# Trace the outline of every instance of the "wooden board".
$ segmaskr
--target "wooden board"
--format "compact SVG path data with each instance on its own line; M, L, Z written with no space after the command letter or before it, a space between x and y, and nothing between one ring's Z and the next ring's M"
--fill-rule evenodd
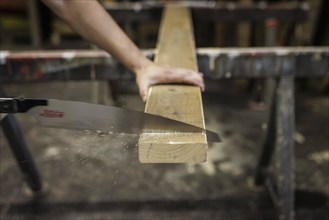
M197 71L197 64L191 17L189 9L185 7L167 6L164 11L159 37L155 62L160 64L173 66L192 69ZM139 144L139 160L143 163L199 163L207 161L207 142L205 133L144 133L140 135ZM200 127L205 128L203 113L203 109L200 88L188 85L157 85L150 88L146 105L145 112L159 115L191 124Z

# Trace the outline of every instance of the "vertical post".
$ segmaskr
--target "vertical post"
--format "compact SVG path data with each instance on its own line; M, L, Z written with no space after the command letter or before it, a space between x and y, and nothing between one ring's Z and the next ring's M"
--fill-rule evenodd
M21 132L20 128L18 127L17 122L13 115L8 114L5 118L1 120L1 124L4 133L9 143L10 147L17 162L26 180L29 187L35 192L40 191L42 188L41 180L38 172L36 168L34 163Z
M238 26L236 22L227 22L226 24L225 31L226 29L225 38L225 46L228 47L236 47L238 43L238 39L237 34L238 30Z
M29 187L30 187L33 192L40 192L42 189L42 185L40 176L35 165L32 157L29 151L21 131L15 118L12 114L8 114L7 116L0 121L0 124L7 139L10 147L17 162L17 163L25 178ZM0 89L0 97L5 97L4 92Z
M265 181L266 175L268 174L267 170L271 162L271 161L275 147L276 135L276 123L275 119L276 115L276 106L275 99L276 101L276 96L275 92L276 88L274 86L273 90L273 94L269 94L269 100L272 100L271 101L268 118L267 129L263 140L261 153L258 162L256 170L255 181L255 185L263 185Z
M274 170L276 171L278 203L278 215L280 220L293 220L295 215L294 210L295 175L295 167L294 134L295 130L294 95L294 76L280 77L278 84L276 102L277 102L276 111L276 144L275 155Z
M271 108L270 111L267 131L262 148L262 152L258 164L255 179L255 183L258 185L263 184L266 178L267 180L272 182L267 187L274 187L269 190L274 193L273 198L277 211L279 220L294 220L294 186L295 182L294 173L294 139L293 139L295 123L294 118L294 80L293 76L287 76L285 77L281 77L277 80L273 79L267 79L266 85L268 96L272 100L270 104ZM277 22L272 19L268 19L266 23L266 37L265 41L267 46L275 46ZM265 172L271 164L272 162L274 173ZM274 178L270 178L272 174L275 174Z
M270 164L275 147L275 142L276 136L275 131L276 127L276 123L275 119L276 115L276 95L275 93L277 89L277 81L274 79L267 79L265 83L266 85L265 96L265 100L268 105L269 110L267 128L263 141L262 146L262 150L258 162L255 178L255 185L261 185L264 183L266 176L266 171ZM266 22L266 31L265 42L266 46L276 46L277 26L277 21L273 19L267 19Z
M37 48L40 47L41 43L41 33L39 21L39 14L36 0L28 0L27 3L28 10L28 14L30 26L30 33L32 44L33 46Z

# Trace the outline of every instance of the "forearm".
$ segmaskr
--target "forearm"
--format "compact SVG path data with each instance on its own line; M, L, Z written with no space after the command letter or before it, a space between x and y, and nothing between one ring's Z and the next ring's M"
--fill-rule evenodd
M79 34L87 40L94 43L114 56L118 59L128 68L136 74L136 82L139 88L140 94L144 101L146 100L148 88L153 85L163 83L186 83L198 86L202 89L204 89L204 82L201 74L191 70L179 68L161 66L154 63L145 57L139 49L135 45L117 25L114 21L99 3L95 0L43 0L56 14L64 20Z
M135 45L117 25L115 22L104 9L96 0L89 0L85 1L77 0L43 0L56 14L64 20L78 33L83 37L88 40L107 51L118 59L131 70L136 73L141 72L142 69L150 63L150 62Z

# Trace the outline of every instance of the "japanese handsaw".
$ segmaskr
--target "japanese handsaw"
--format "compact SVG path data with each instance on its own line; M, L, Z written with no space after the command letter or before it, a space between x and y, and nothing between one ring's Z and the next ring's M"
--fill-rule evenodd
M27 113L35 117L43 126L76 130L102 131L107 133L125 133L129 134L154 133L172 132L173 133L205 133L207 137L207 142L221 142L218 134L214 132L179 121L160 116L132 110L123 108L87 103L81 102L50 99L11 98L0 98L0 113Z

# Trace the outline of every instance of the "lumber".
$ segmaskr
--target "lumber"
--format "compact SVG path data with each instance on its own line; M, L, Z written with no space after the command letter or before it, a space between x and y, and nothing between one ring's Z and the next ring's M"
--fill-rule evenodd
M190 12L189 8L178 6L168 5L165 9L162 19L156 53L155 62L159 64L191 69L197 71L197 66L196 53ZM140 135L139 144L139 160L143 163L200 163L207 161L207 141L205 133L189 133L171 132L149 133L145 132ZM188 85L179 85L160 85L152 86L149 90L147 102L145 108L145 112L162 116L181 121L200 127L205 128L201 92L199 87Z

